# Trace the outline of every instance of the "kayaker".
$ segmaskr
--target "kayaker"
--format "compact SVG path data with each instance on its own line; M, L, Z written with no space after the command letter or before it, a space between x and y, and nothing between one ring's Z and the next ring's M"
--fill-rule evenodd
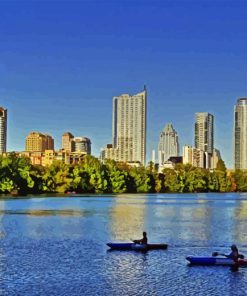
M237 261L239 257L239 254L237 246L234 244L231 246L231 253L228 255L226 255L227 258L232 259L235 261Z
M133 242L137 244L143 244L147 245L148 243L147 233L145 232L143 232L143 238L139 240L134 240Z

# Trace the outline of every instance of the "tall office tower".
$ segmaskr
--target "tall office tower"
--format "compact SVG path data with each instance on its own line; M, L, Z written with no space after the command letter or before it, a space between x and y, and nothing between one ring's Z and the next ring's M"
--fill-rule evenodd
M177 132L176 132L171 123L168 123L164 128L160 135L160 139L158 147L159 165L163 165L171 156L178 156L179 154L179 145Z
M113 98L113 148L119 150L119 161L130 162L139 162L145 166L146 154L146 110L147 92L145 86L143 91L135 95L131 96L128 94L124 94Z
M62 137L62 149L66 151L69 151L70 152L74 150L73 147L73 143L72 141L74 137L70 132L67 132L63 134Z
M5 109L2 107L0 107L0 153L2 153L6 152L7 140L7 109Z
M54 140L50 135L44 134L37 132L31 132L26 138L26 151L31 152L43 152L46 150L54 150Z
M196 113L195 118L196 116L195 129L195 148L205 151L212 155L214 147L214 117L212 114L204 112L205 113Z
M75 138L71 141L74 143L74 152L85 152L87 154L91 154L91 142L89 138L85 137L73 137Z
M247 98L240 98L235 106L234 111L234 163L235 169L241 169L246 170L247 168Z

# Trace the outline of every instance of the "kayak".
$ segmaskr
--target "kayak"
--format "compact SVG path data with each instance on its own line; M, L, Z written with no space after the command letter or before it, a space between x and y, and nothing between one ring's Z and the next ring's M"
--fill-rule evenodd
M245 259L239 259L236 263L234 260L226 258L218 257L219 258L213 257L197 257L189 256L185 258L189 261L191 265L212 265L231 266L247 266L247 260Z
M126 243L107 243L107 247L108 246L113 250L130 250L141 251L154 250L163 249L167 249L168 245L166 244L150 244L144 245L144 244Z

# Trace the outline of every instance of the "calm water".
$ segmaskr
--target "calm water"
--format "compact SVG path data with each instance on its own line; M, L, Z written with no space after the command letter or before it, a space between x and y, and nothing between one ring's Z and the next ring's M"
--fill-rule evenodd
M233 243L237 244L241 252L247 256L247 194L200 194L196 195L135 195L107 196L92 196L57 198L58 197L0 200L0 295L193 295L247 295L247 268L242 268L235 272L226 267L189 267L185 259L186 255L210 255L214 251L229 252L229 246ZM156 250L145 253L116 251L107 251L106 241L127 241L131 238L140 238L143 230L147 230L150 242L169 243L169 250Z

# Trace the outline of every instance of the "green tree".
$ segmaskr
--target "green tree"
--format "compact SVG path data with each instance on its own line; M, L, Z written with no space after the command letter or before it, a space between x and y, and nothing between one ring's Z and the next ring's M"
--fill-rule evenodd
M0 161L0 180L1 184L0 188L1 192L6 193L10 192L16 188L20 194L26 194L31 191L34 186L34 181L31 174L32 168L29 158L23 157L18 157L15 153L11 153L7 156L1 156Z
M221 171L216 171L216 175L218 180L219 186L219 191L222 192L227 192L229 191L231 187L231 183L225 172Z
M90 177L88 173L84 170L82 165L81 164L77 164L72 167L71 174L71 181L69 191L75 191L79 193L83 193L83 192L87 193L94 192L93 186L90 183Z
M132 167L130 171L130 175L133 179L135 188L135 192L142 193L156 192L155 191L155 181L153 175L144 168L146 167Z
M174 193L179 192L183 192L184 188L184 177L181 173L181 169L180 171L178 171L174 169L165 169L163 170L164 178L164 188L165 192L170 192Z
M68 165L60 161L54 161L51 165L45 168L44 173L42 177L43 184L43 188L42 188L44 192L54 192L63 193L67 191L71 186L71 184L70 169Z
M106 167L96 158L92 156L88 155L86 155L83 161L82 166L84 171L88 173L90 180L89 178L89 183L94 193L100 193L109 192L109 187L110 185L108 173Z
M114 193L124 193L128 191L128 183L129 179L128 172L123 170L119 169L115 161L111 160L108 160L106 163L106 168L107 168L111 186L111 190L110 191Z
M226 167L224 161L221 159L219 159L216 166L216 171L219 171L226 172Z
M246 192L247 190L247 173L241 170L237 169L233 174L233 178L234 180L236 185L236 189L235 190L239 192Z
M186 192L205 192L208 190L207 183L207 177L204 170L200 168L195 168L187 172L186 177L185 184Z
M208 184L207 188L208 186L208 191L213 192L218 192L219 190L219 181L215 172L210 172L208 169L207 172L207 176Z

